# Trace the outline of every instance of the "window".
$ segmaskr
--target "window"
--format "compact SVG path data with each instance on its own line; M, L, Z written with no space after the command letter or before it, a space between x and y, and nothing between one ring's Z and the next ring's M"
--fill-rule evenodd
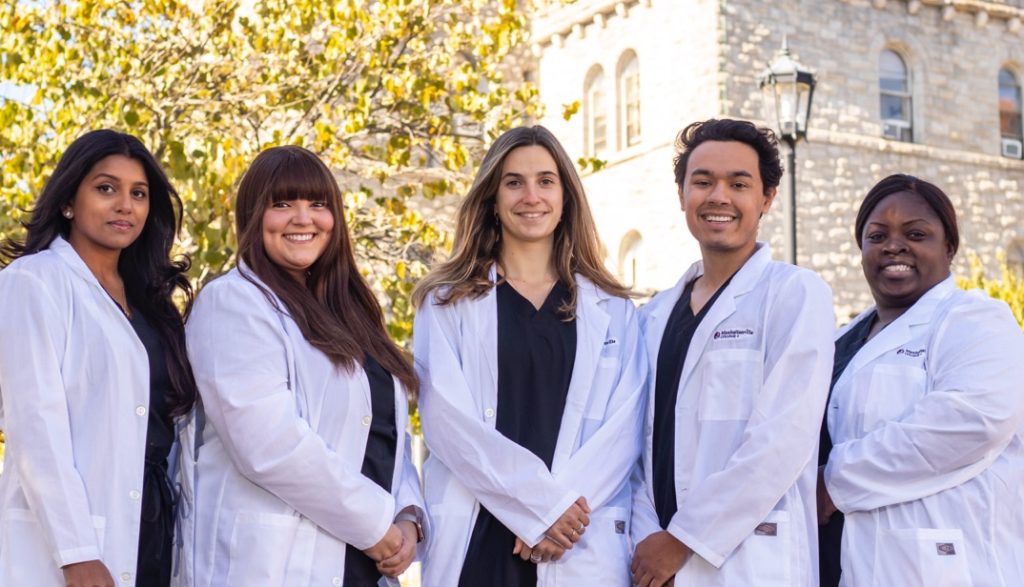
M607 114L605 103L604 74L600 67L595 66L588 75L584 88L584 137L585 151L588 156L595 157L604 153L607 149Z
M881 112L883 136L900 141L913 142L912 107L912 100L908 70L903 58L893 50L887 49L882 51L880 58L880 74L879 79Z
M999 88L999 106L1001 145L1001 153L1005 156L1020 159L1024 154L1024 125L1022 125L1022 96L1020 83L1016 75L1010 70L1005 68L1000 70L998 78Z
M619 111L620 145L627 147L639 144L641 133L640 108L640 81L638 60L635 53L628 51L622 55L618 69L618 89Z
M641 256L643 241L641 234L635 230L630 230L623 238L620 245L619 254L619 274L627 287L634 288L637 286L638 278L638 262Z

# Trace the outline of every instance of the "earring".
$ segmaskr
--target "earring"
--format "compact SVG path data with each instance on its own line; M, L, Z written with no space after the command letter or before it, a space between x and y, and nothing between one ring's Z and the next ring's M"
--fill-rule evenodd
M68 219L72 219L74 215L72 209L68 208L65 208L62 213L64 217Z

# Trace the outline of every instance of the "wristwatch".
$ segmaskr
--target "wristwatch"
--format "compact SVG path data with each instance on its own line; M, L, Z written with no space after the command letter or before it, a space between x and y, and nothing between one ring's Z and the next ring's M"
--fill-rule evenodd
M394 519L395 523L403 521L411 522L415 526L417 534L417 543L421 543L424 539L424 531L418 513L405 512L401 512Z

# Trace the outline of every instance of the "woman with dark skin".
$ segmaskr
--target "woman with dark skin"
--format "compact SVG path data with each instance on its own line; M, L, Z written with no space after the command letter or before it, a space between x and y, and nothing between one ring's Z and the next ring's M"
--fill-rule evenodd
M192 293L185 275L188 261L171 262L170 254L180 220L181 202L154 158L136 137L106 129L84 134L65 151L35 204L24 242L6 241L0 254L6 267L0 274L0 376L7 442L6 470L0 482L0 585L114 585L169 585L172 561L174 490L168 474L168 458L175 439L175 418L191 411L196 391L184 348L183 317L172 298L178 291L189 307Z
M822 585L932 585L1023 585L1024 463L1024 397L1018 388L1024 377L1024 336L1006 305L977 292L958 291L949 270L959 242L955 211L948 197L935 185L904 174L882 179L867 195L856 218L856 239L862 250L862 267L876 304L838 333L832 391L827 412L818 489L818 524L829 524L821 539L822 570ZM836 517L844 513L840 554ZM837 579L834 560L840 560L842 574Z

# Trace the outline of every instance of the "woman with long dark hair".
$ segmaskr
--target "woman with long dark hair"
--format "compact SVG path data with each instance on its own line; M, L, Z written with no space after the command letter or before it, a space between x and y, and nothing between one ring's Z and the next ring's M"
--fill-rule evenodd
M258 154L237 188L236 219L240 258L238 267L203 288L187 326L187 340L202 403L194 481L195 511L184 534L195 545L184 549L195 556L188 569L198 586L375 585L383 576L396 577L411 564L422 533L423 508L418 478L409 458L407 398L417 391L417 379L410 363L387 335L382 311L356 264L342 206L342 196L332 173L315 154L299 147L283 145Z
M441 586L629 585L631 474L638 472L644 404L643 383L647 366L630 293L604 268L596 229L575 166L555 137L542 126L511 129L496 140L486 154L470 190L459 209L452 255L417 286L414 354L424 385L420 406L424 432L431 454L424 466L425 490L434 530L426 553L424 585Z
M168 460L175 438L175 419L190 412L195 398L195 387L184 348L183 316L172 298L179 292L187 310L191 300L186 260L171 261L170 254L181 219L181 201L154 158L137 138L110 130L98 130L76 139L63 155L36 202L24 242L8 240L0 252L6 268L0 271L0 378L7 449L4 475L0 479L0 585L114 585L166 585L170 582L175 492L168 473Z

